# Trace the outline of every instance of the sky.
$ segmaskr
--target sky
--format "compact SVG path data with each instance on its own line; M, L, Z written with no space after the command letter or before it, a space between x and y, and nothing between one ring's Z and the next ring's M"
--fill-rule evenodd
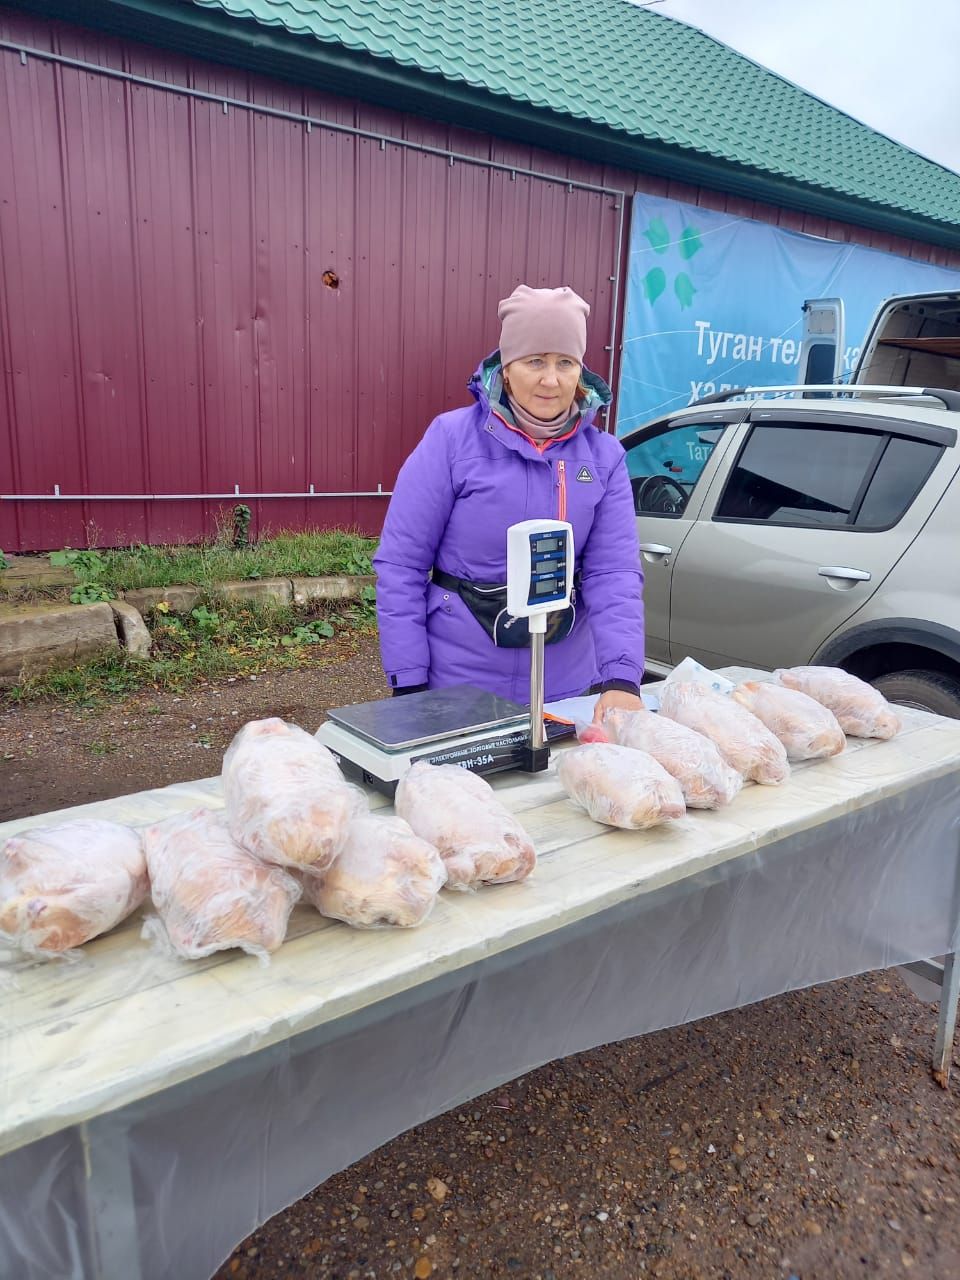
M665 0L645 6L660 14L693 25L875 129L945 166L960 173L960 0Z

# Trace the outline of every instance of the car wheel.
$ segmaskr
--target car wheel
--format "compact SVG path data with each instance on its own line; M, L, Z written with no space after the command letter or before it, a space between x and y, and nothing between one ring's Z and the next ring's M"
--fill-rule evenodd
M880 676L872 681L873 686L879 690L889 702L932 712L943 716L960 719L960 681L945 673L917 670L908 670Z

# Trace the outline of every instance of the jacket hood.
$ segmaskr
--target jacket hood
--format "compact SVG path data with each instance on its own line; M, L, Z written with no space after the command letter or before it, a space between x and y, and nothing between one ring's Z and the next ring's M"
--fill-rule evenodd
M485 410L500 403L503 390L502 368L499 349L484 358L467 384L470 392ZM589 423L600 409L608 405L612 399L612 393L606 382L598 375L589 370L586 365L581 365L581 378L587 389L587 396L581 403L581 410L584 421Z

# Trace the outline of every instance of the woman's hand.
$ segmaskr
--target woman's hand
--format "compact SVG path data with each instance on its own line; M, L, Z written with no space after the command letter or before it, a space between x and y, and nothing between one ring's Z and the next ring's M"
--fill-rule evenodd
M629 711L638 711L644 709L644 704L639 696L619 690L611 690L602 694L596 702L593 719L594 723L600 724L606 711L611 708L617 708Z

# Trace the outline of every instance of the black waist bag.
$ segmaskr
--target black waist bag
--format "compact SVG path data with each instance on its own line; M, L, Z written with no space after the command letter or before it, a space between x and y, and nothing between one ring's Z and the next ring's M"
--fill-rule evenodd
M507 588L505 584L475 583L433 568L432 581L443 589L456 591L473 616L498 648L529 648L530 636L527 618L516 618L507 611ZM557 643L571 634L576 618L576 608L573 598L569 608L547 615L545 644ZM578 584L578 574L575 578L575 589Z

